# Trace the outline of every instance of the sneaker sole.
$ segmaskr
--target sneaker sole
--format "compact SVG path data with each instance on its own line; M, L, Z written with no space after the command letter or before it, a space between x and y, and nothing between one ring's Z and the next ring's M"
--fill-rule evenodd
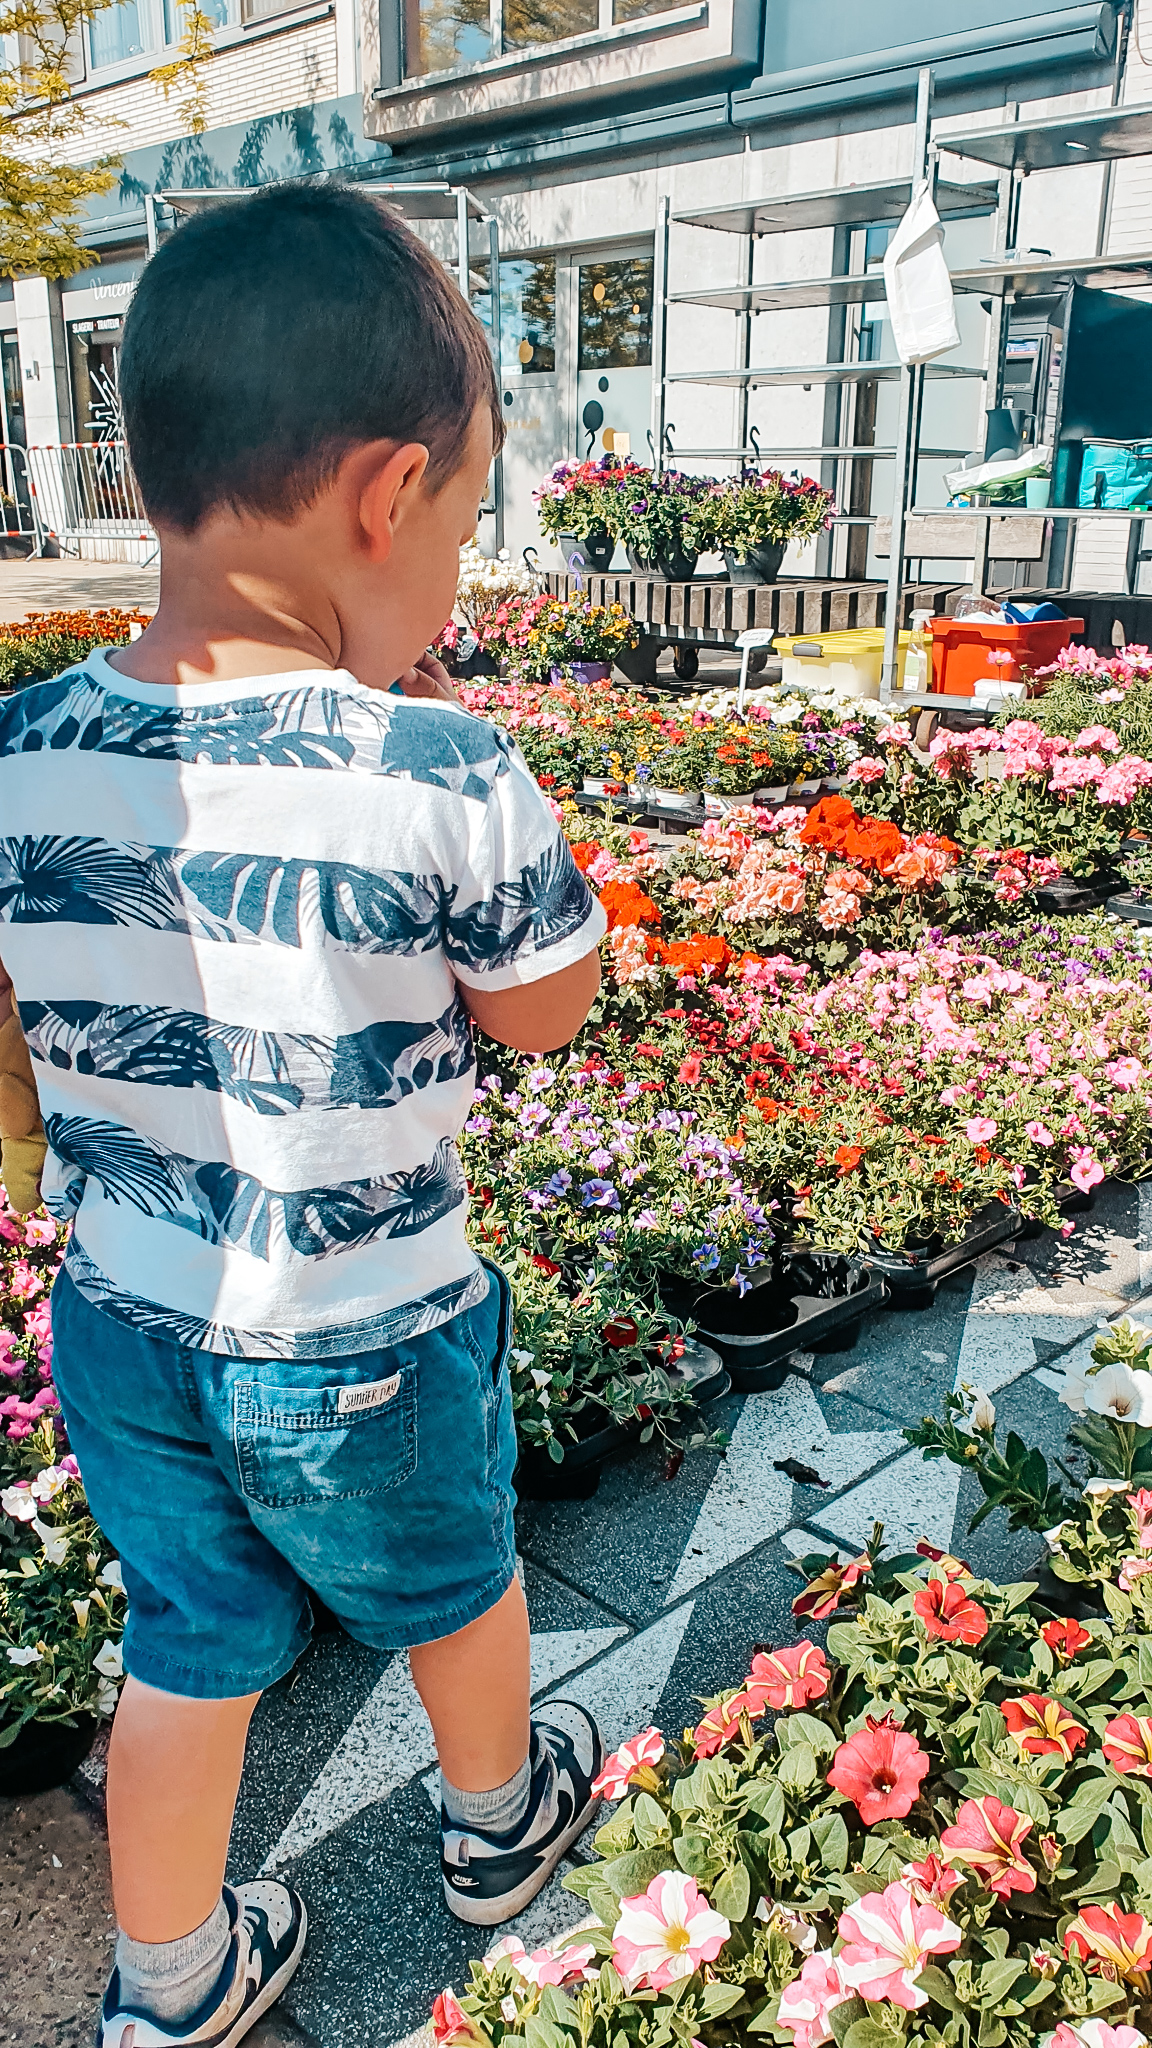
M517 1917L539 1893L550 1878L566 1851L583 1831L602 1804L602 1794L589 1800L585 1808L549 1848L544 1864L513 1891L498 1898L474 1901L451 1889L446 1879L441 1880L448 1910L459 1920L473 1926L494 1926ZM222 2048L230 2048L230 2044L222 2044Z

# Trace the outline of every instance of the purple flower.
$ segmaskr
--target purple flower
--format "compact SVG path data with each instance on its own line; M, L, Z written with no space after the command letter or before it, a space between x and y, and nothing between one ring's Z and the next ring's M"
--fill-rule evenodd
M537 1093L549 1087L555 1082L555 1071L545 1066L542 1066L533 1070L529 1076L529 1086L533 1093Z
M553 1197L545 1191L534 1189L530 1189L525 1192L523 1199L534 1213L538 1213L551 1205Z
M518 1121L522 1129L527 1131L538 1130L549 1121L551 1113L547 1105L537 1102L523 1107L520 1112Z
M707 1242L694 1252L693 1261L704 1274L714 1272L720 1263L719 1248L715 1244Z
M487 1135L493 1129L492 1118L480 1115L469 1118L464 1127L466 1132L473 1135Z
M587 1164L600 1173L607 1171L613 1164L613 1152L601 1146L588 1153Z
M651 1208L646 1208L638 1213L635 1219L635 1227L647 1230L658 1228L658 1219L655 1212Z
M613 1184L609 1181L601 1179L592 1179L582 1184L581 1188L582 1206L606 1209L620 1210L619 1196Z
M554 1174L546 1184L546 1192L553 1196L559 1196L568 1192L572 1185L572 1176L565 1170L561 1169Z
M680 1127L680 1118L677 1113L669 1110L662 1110L652 1119L650 1128L654 1130L679 1132Z

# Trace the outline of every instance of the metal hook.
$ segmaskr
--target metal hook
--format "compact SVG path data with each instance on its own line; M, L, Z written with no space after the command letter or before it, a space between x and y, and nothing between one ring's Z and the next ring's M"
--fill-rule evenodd
M588 443L586 451L586 459L590 456L593 447L595 443L597 430L586 430L588 433Z
M664 428L663 437L664 446L666 453L670 455L674 453L673 443L671 437L673 432L676 431L675 423L667 422Z
M655 464L656 458L656 450L652 432L649 428L646 433L646 437L653 464Z
M522 549L522 557L529 569L534 573L540 574L537 550L534 545L530 544Z
M758 464L762 463L763 457L757 429L754 425L749 427L748 436Z

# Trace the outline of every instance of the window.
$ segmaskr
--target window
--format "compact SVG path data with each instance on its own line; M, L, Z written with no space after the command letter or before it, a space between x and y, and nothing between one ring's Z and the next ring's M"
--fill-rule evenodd
M408 77L425 75L594 32L679 5L682 0L405 0L405 72Z
M119 390L119 359L123 322L117 318L73 322L69 323L69 348L76 436L79 441L123 440L124 436Z
M512 377L554 373L556 366L556 259L550 255L537 258L528 257L504 259L500 265L501 330L501 377L505 380ZM486 327L491 328L491 292L489 283L473 295L474 310ZM487 279L488 265L486 261L474 263L472 268Z
M579 284L579 370L639 367L651 365L653 266L652 258L630 258L581 266Z
M163 45L159 11L152 0L119 0L119 4L102 8L91 22L89 31L92 69L96 70L119 64L137 56L157 50Z

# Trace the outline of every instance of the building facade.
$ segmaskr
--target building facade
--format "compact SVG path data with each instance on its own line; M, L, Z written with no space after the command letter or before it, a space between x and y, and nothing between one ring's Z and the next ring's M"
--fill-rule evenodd
M214 0L221 21L207 79L209 130L189 138L147 75L179 28L166 0L120 0L92 29L79 93L94 117L123 121L124 168L115 191L93 204L87 238L100 262L60 288L30 277L0 290L6 438L52 442L108 436L116 425L116 354L123 311L152 242L173 222L162 195L335 171L372 182L463 186L500 225L500 382L508 430L505 476L506 536L515 548L539 543L531 490L556 459L626 444L643 461L662 430L670 457L689 469L729 472L752 450L820 477L863 517L883 513L891 497L896 385L859 372L895 355L882 297L831 307L803 283L872 270L881 260L894 217L750 234L755 204L907 180L912 169L917 74L932 66L934 134L1152 97L1152 0L769 0L318 0L276 13L277 0ZM1020 188L1016 245L1063 258L1152 249L1152 157L1035 172ZM945 473L983 443L990 320L977 295L960 300L961 350L925 391L919 496L943 503ZM861 525L788 559L788 569L883 575L875 528ZM977 267L994 246L991 209L955 203L945 229L949 261ZM1077 541L1076 581L1119 588L1124 542L1101 524ZM775 282L796 287L756 314L699 298ZM476 310L491 320L487 229L472 227L471 280ZM988 172L945 155L941 176L987 192ZM423 230L455 267L454 221ZM853 467L829 451L862 445L878 452ZM749 365L779 370L779 382L750 389ZM833 379L790 375L832 361L844 366Z

